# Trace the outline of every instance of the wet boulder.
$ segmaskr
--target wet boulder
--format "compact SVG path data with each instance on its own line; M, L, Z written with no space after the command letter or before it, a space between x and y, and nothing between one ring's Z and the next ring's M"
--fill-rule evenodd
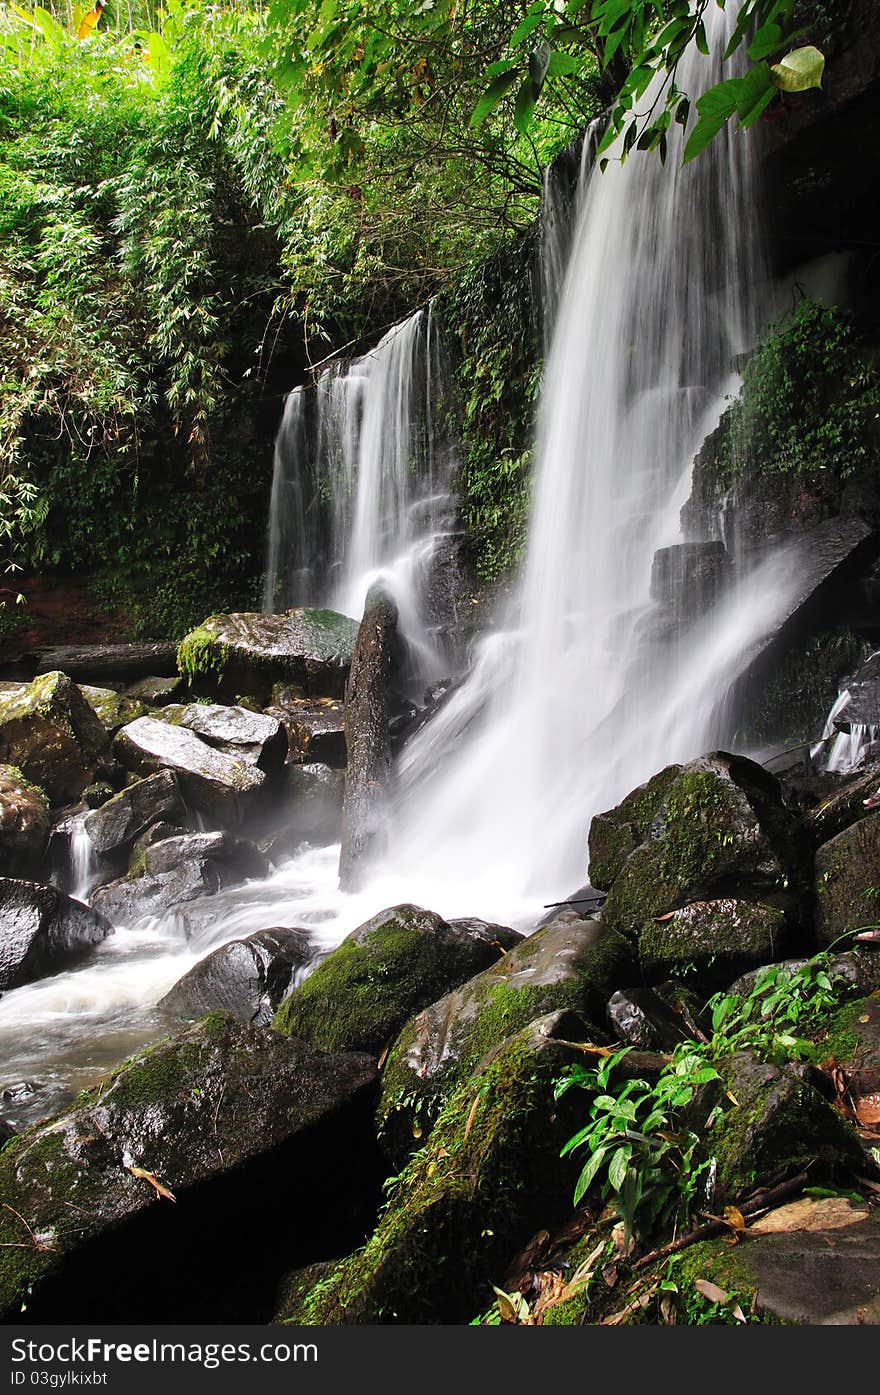
M660 549L654 554L650 586L651 599L668 610L677 624L691 620L708 611L716 602L728 579L730 567L729 559L723 541L680 543Z
M864 1166L861 1146L854 1131L815 1086L810 1068L793 1063L780 1067L765 1062L750 1052L740 1052L731 1058L723 1073L725 1110L707 1133L707 1150L716 1156L719 1198L743 1196L759 1184L766 1185L808 1167L813 1181L828 1180L845 1174L847 1167Z
M213 951L183 976L159 1002L159 1008L180 1018L195 1018L213 1010L222 1010L243 1021L266 1027L289 989L296 973L310 960L312 954L307 931L278 927L257 932L245 939L230 942Z
M378 588L368 595L363 619L358 634L345 693L345 731L348 760L343 808L340 859L340 885L343 890L356 890L363 880L365 860L382 852L387 828L386 804L392 769L390 732L389 687L394 661L398 617L396 604Z
M412 1158L398 1178L378 1227L366 1245L311 1287L300 1284L282 1320L304 1325L462 1323L484 1308L510 1259L513 1246L542 1227L550 1228L570 1216L572 1191L583 1160L559 1157L562 1146L583 1122L583 1104L571 1090L554 1102L553 1083L583 1055L572 1045L573 1014L554 1014L532 1022L480 1062L450 1098L427 1145Z
M184 687L183 681L176 672L171 676L149 676L140 679L126 687L123 694L124 698L143 704L148 708L159 708L174 701Z
M0 764L0 875L27 876L37 871L46 848L49 832L50 819L48 802L42 790L26 781L17 768Z
M287 734L281 722L274 716L251 711L244 707L197 703L182 707L178 721L180 726L193 732L208 744L234 758L256 767L268 775L279 771L284 764L287 753Z
M799 826L784 804L778 781L753 761L717 751L682 766L670 766L600 819L596 836L591 828L591 881L609 891L601 915L607 924L627 935L638 936L655 918L689 903L736 895L740 899L766 900L768 896L805 897L807 856ZM594 849L598 855L599 873L593 859Z
M877 925L880 921L880 813L871 813L821 846L816 852L816 936L820 944L830 944L846 931Z
M0 1093L0 1117L16 1133L56 1116L71 1106L75 1100L74 1092L55 1082L21 1081L4 1088Z
M0 992L26 984L68 966L85 955L111 933L112 926L100 913L76 901L57 888L14 878L0 878Z
M392 1158L398 1161L429 1128L445 1098L492 1048L542 1013L566 1010L575 1012L594 1022L603 1023L608 998L616 988L636 976L632 952L624 938L595 921L586 921L567 911L546 927L514 945L490 967L432 1003L407 1022L394 1045L383 1071L383 1088L379 1111L384 1146ZM597 1027L591 1030L595 1041L607 1040L609 1033Z
M113 749L120 763L133 773L145 776L164 769L176 772L186 802L220 824L230 827L237 827L253 809L265 787L266 775L254 766L213 748L193 732L145 716L122 728L114 740Z
M728 897L691 903L646 922L641 926L638 945L639 961L645 979L655 982L687 969L694 974L702 987L707 990L724 986L735 976L779 958L786 950L790 937L783 912L772 906Z
M289 764L284 773L284 791L281 800L281 828L270 844L269 851L272 860L277 862L291 856L304 841L319 847L340 841L340 836L345 777L343 772L322 763L309 763L304 765Z
M854 949L832 956L827 967L828 975L837 990L843 992L852 991L864 996L880 991L880 947L873 948L869 945L859 945ZM742 975L731 984L727 990L731 995L748 996L755 987L763 970L759 968ZM772 966L776 973L789 978L809 962L804 958L784 960Z
M79 689L101 722L108 736L112 736L124 725L146 714L149 708L141 702L132 699L111 689L82 684Z
M378 1055L393 1040L407 1019L452 987L480 973L502 955L498 937L448 923L432 912L412 905L403 905L383 911L347 936L301 985L294 989L277 1014L273 1024L278 1031L305 1039L325 1050L363 1050Z
M115 924L130 924L145 917L162 914L172 908L215 893L226 887L237 885L246 880L265 877L269 868L265 857L254 845L221 832L205 834L191 834L163 839L140 852L128 875L108 883L93 894L92 901L96 909Z
M640 1050L661 1051L673 1051L681 1041L694 1038L697 1033L701 1002L681 984L671 981L657 988L641 987L616 991L609 999L606 1010L608 1023L618 1039Z
M370 1167L369 1113L376 1083L375 1063L365 1056L328 1056L303 1043L214 1014L123 1065L58 1119L15 1138L0 1154L0 1191L7 1203L0 1218L0 1313L5 1321L16 1319L25 1303L29 1321L152 1322L269 1320L277 1275L296 1255L303 1264L319 1250L318 1221L332 1246L341 1243L331 1201L344 1192L352 1154ZM270 1227L254 1226L254 1208L260 1197L307 1194L309 1206L278 1206ZM39 1243L17 1248L29 1232ZM120 1274L137 1275L137 1283L120 1282Z
M178 652L179 671L192 683L234 700L240 695L245 695L267 706L274 683L287 681L301 687L305 695L341 697L344 688L357 634L357 622L329 609L295 608L281 614L241 613L211 616L183 639Z
M880 761L873 760L866 767L846 776L835 778L819 804L809 815L805 821L807 832L811 845L817 848L854 824L870 816L873 807L868 803L880 788Z
M347 760L345 729L345 713L343 703L333 698L307 698L303 697L265 708L266 715L280 721L286 730L289 746L289 760L324 764L337 768L344 768Z
M129 846L152 825L160 821L183 821L186 817L186 810L177 776L174 771L166 769L143 779L125 789L86 816L84 826L95 852L100 855L107 855Z
M11 695L0 695L0 761L18 768L25 779L43 789L52 804L57 806L76 801L85 787L93 782L107 755L107 736L103 726L75 683L63 673L50 671Z

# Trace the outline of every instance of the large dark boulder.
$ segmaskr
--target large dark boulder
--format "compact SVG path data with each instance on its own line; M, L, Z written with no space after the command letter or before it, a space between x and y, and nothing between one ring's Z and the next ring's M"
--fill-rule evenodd
M92 783L107 754L107 736L100 721L76 685L63 673L51 671L11 694L0 694L0 761L18 768L26 780L42 788L54 806L76 801L85 787Z
M286 681L300 686L303 694L336 697L343 693L357 633L357 622L328 609L294 608L282 614L238 613L211 616L183 639L178 652L179 671L192 682L233 701L241 693L266 706L274 683Z
M268 870L267 859L254 845L225 833L217 832L206 834L189 834L163 839L141 851L128 875L108 883L92 895L94 907L115 924L130 924L146 916L159 915L172 908L215 893L226 887L237 885L246 880L264 878Z
M48 802L42 790L29 783L15 767L0 765L0 875L29 876L37 871L46 848L49 832L50 819Z
M398 615L395 602L377 589L368 596L363 619L358 634L345 694L345 731L348 760L342 821L342 838L339 869L341 889L356 890L363 879L365 861L383 850L387 821L386 803L392 768L389 726L389 684L393 667Z
M186 809L176 774L171 770L163 770L154 775L138 781L87 815L84 821L84 828L97 855L106 855L129 846L152 825L161 820L183 822L186 817Z
M784 805L778 781L753 761L716 751L680 767L669 767L598 820L590 830L591 881L609 891L601 916L609 926L636 938L657 918L692 902L731 897L760 900L788 897L793 902L806 891L807 852L797 821Z
M333 1213L354 1155L363 1167L365 1190L370 1188L369 1110L375 1090L376 1066L367 1056L327 1056L300 1042L214 1014L128 1062L55 1121L15 1138L0 1154L0 1190L6 1203L0 1214L0 1315L7 1320L53 1322L170 1322L236 1320L266 1321L271 1312L275 1277L294 1254L304 1263L340 1241L340 1227L348 1231L348 1244L358 1243L359 1226ZM258 1224L260 1201L283 1197L267 1224Z
M312 955L308 932L299 929L278 927L257 932L244 939L230 942L213 951L185 974L159 1002L159 1008L180 1018L195 1018L213 1010L222 1010L243 1021L265 1026L269 1024L288 990L296 973L308 962Z
M76 901L56 888L18 879L0 878L0 992L28 983L73 963L106 938L112 927L100 913Z
M408 1018L457 984L462 983L493 963L503 952L496 927L485 929L448 923L434 913L411 905L403 905L381 912L350 934L287 999L273 1021L277 1030L305 1039L326 1050L364 1050L378 1055L392 1041Z
M492 1284L498 1284L512 1256L542 1227L550 1228L570 1216L572 1191L583 1161L569 1157L560 1161L560 1148L583 1122L583 1104L571 1090L555 1103L553 1085L583 1055L568 1042L579 1039L575 1015L562 1013L534 1021L481 1062L451 1097L429 1141L398 1176L377 1230L366 1246L329 1272L323 1270L314 1286L299 1285L283 1320L305 1325L463 1323L492 1304Z
M20 1081L1 1089L0 1094L0 1118L16 1133L51 1118L68 1109L75 1101L75 1093L56 1082Z
M253 809L266 784L266 775L253 765L214 749L194 733L153 718L144 717L122 728L114 740L113 749L121 764L136 774L147 775L164 769L176 771L186 802L221 824L231 827L238 827Z
M599 924L568 912L513 947L485 971L429 1005L405 1024L385 1064L379 1115L385 1149L398 1162L432 1125L445 1097L463 1081L488 1052L540 1014L557 1011L572 1011L596 1023L603 1023L607 1000L615 989L634 979L634 958L625 939ZM591 1029L593 1041L607 1040L608 1032L598 1027Z
M112 736L124 725L146 714L149 709L143 702L108 688L80 684L80 690L99 719L108 736Z
M880 920L880 813L871 813L821 846L816 852L816 936L821 944L831 944L847 931L877 924Z

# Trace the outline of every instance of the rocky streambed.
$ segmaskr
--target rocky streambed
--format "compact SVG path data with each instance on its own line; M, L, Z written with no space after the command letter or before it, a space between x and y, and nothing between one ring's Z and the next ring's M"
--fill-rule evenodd
M664 770L593 821L588 836L591 885L529 933L476 918L449 918L407 902L369 915L331 948L306 894L302 922L276 924L261 887L291 858L337 863L345 797L349 876L376 835L392 750L425 716L407 697L387 604L379 598L360 628L327 612L213 618L180 647L180 673L128 679L113 654L106 687L54 671L0 689L0 1031L6 1061L0 1110L0 1302L6 1320L383 1322L876 1321L880 1315L880 1225L876 1222L880 956L875 926L880 869L879 762L848 776L772 775L751 760L719 751ZM596 1099L622 1110L617 1177L599 1165L573 1201L586 1156L566 1143L596 1117ZM108 1018L77 1011L77 982L114 968L133 985ZM638 1142L659 1130L688 1155L696 1180L683 1212L659 1160ZM14 1040L44 1035L29 1059L57 1063L36 1078L7 1073L29 1055ZM668 1112L652 1129L625 1102L657 1098ZM55 996L57 1041L33 1013L40 992ZM87 1026L65 1057L64 1032L84 1016ZM121 1262L139 1277L135 1291L117 1281ZM249 933L236 935L234 907L245 906ZM559 1090L574 1068L581 1086ZM644 1205L652 1186L667 1202Z

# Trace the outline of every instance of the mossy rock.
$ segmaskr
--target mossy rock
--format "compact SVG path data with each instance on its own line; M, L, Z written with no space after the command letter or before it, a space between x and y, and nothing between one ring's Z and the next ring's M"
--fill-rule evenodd
M606 1003L613 990L635 974L633 956L625 939L594 921L584 921L569 911L524 941L484 972L431 1005L405 1025L385 1065L379 1115L384 1147L398 1164L428 1132L446 1096L462 1082L485 1055L540 1014L566 1010L603 1023ZM608 1030L589 1028L589 1033L597 1042L609 1039Z
M783 805L778 782L752 761L717 751L676 769L670 780L666 771L662 796L642 842L627 857L613 881L601 917L612 928L634 937L654 918L689 903L734 894L754 898L801 888L807 856L795 821Z
M14 1138L0 1153L0 1192L7 1204L0 1214L0 1315L14 1321L25 1306L29 1320L149 1320L149 1314L167 1314L162 1288L176 1289L179 1322L200 1309L199 1291L207 1286L218 1302L223 1285L236 1284L235 1264L246 1260L233 1236L239 1226L224 1187L237 1186L234 1204L246 1214L253 1189L270 1182L266 1159L279 1151L289 1177L299 1161L318 1176L335 1165L326 1145L362 1148L368 1154L368 1121L376 1077L375 1064L363 1056L327 1056L304 1044L216 1013L129 1061L58 1118ZM229 1252L227 1271L217 1255L207 1268L197 1243L208 1246L221 1214ZM122 1255L129 1272L138 1274L137 1285L120 1284ZM177 1206L157 1194L157 1184L175 1194ZM251 1245L259 1243L250 1216Z
M453 1093L439 1117L429 1142L397 1178L386 1212L365 1248L341 1263L283 1314L284 1320L294 1324L462 1323L492 1303L492 1288L510 1256L541 1226L558 1222L570 1209L574 1184L582 1163L558 1158L561 1147L582 1120L582 1105L573 1090L554 1103L553 1084L581 1054L555 1037L557 1018L553 1016L534 1022L506 1042Z
M0 695L0 761L19 768L24 778L44 791L53 806L76 802L87 785L91 784L107 753L107 736L103 726L77 686L62 672L50 672L36 678L22 689Z
M147 704L125 693L119 693L111 689L82 684L79 689L99 719L109 737L114 735L122 726L148 713L149 709Z
M37 870L47 845L50 824L49 803L43 791L25 779L18 767L0 764L0 876L29 876Z
M784 913L775 907L731 898L695 902L644 924L639 933L638 949L640 966L646 979L656 982L672 973L693 972L704 989L724 986L735 976L778 959L786 950L789 937Z
M476 975L500 957L503 948L496 938L448 923L431 911L407 904L384 910L349 935L284 1002L272 1023L277 1031L304 1039L326 1051L357 1050L380 1054L396 1036L408 1018L458 984Z
M787 1325L877 1325L880 1321L880 1224L860 1205L835 1197L833 1226L822 1228L823 1199L800 1198L797 1216L790 1205L774 1208L765 1221L790 1228L768 1233L744 1232L735 1248L722 1239L701 1242L678 1256L670 1274L678 1288L678 1323L713 1323L718 1311L699 1295L694 1285L699 1278L717 1284L747 1313L753 1306L759 1322Z
M288 681L301 686L306 695L342 697L358 630L358 622L329 609L297 608L278 615L246 612L211 616L182 640L178 652L178 669L193 689L214 692L234 701L243 695L267 706L274 684Z
M810 1082L808 1067L790 1064L781 1068L762 1061L748 1051L732 1056L724 1071L724 1085L736 1101L713 1125L706 1139L707 1150L716 1157L718 1183L722 1196L740 1198L758 1185L767 1185L809 1167L812 1182L835 1179L864 1167L864 1155L854 1130Z
M628 858L647 837L654 818L682 769L682 765L670 765L628 795L617 807L593 817L588 835L590 883L601 890L608 891Z
M847 828L818 849L816 855L816 937L820 944L831 944L848 930L874 925L880 923L880 813L873 813Z

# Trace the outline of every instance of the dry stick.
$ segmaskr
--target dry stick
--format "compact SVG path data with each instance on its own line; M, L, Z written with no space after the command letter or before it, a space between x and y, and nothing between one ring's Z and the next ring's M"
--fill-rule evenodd
M719 1220L702 1225L679 1239L642 1257L632 1267L633 1273L659 1260L663 1259L700 1241L730 1229L727 1222ZM743 1216L753 1216L759 1211L763 1210L797 1191L801 1190L808 1180L808 1173L804 1171L788 1181L758 1193L742 1209Z

